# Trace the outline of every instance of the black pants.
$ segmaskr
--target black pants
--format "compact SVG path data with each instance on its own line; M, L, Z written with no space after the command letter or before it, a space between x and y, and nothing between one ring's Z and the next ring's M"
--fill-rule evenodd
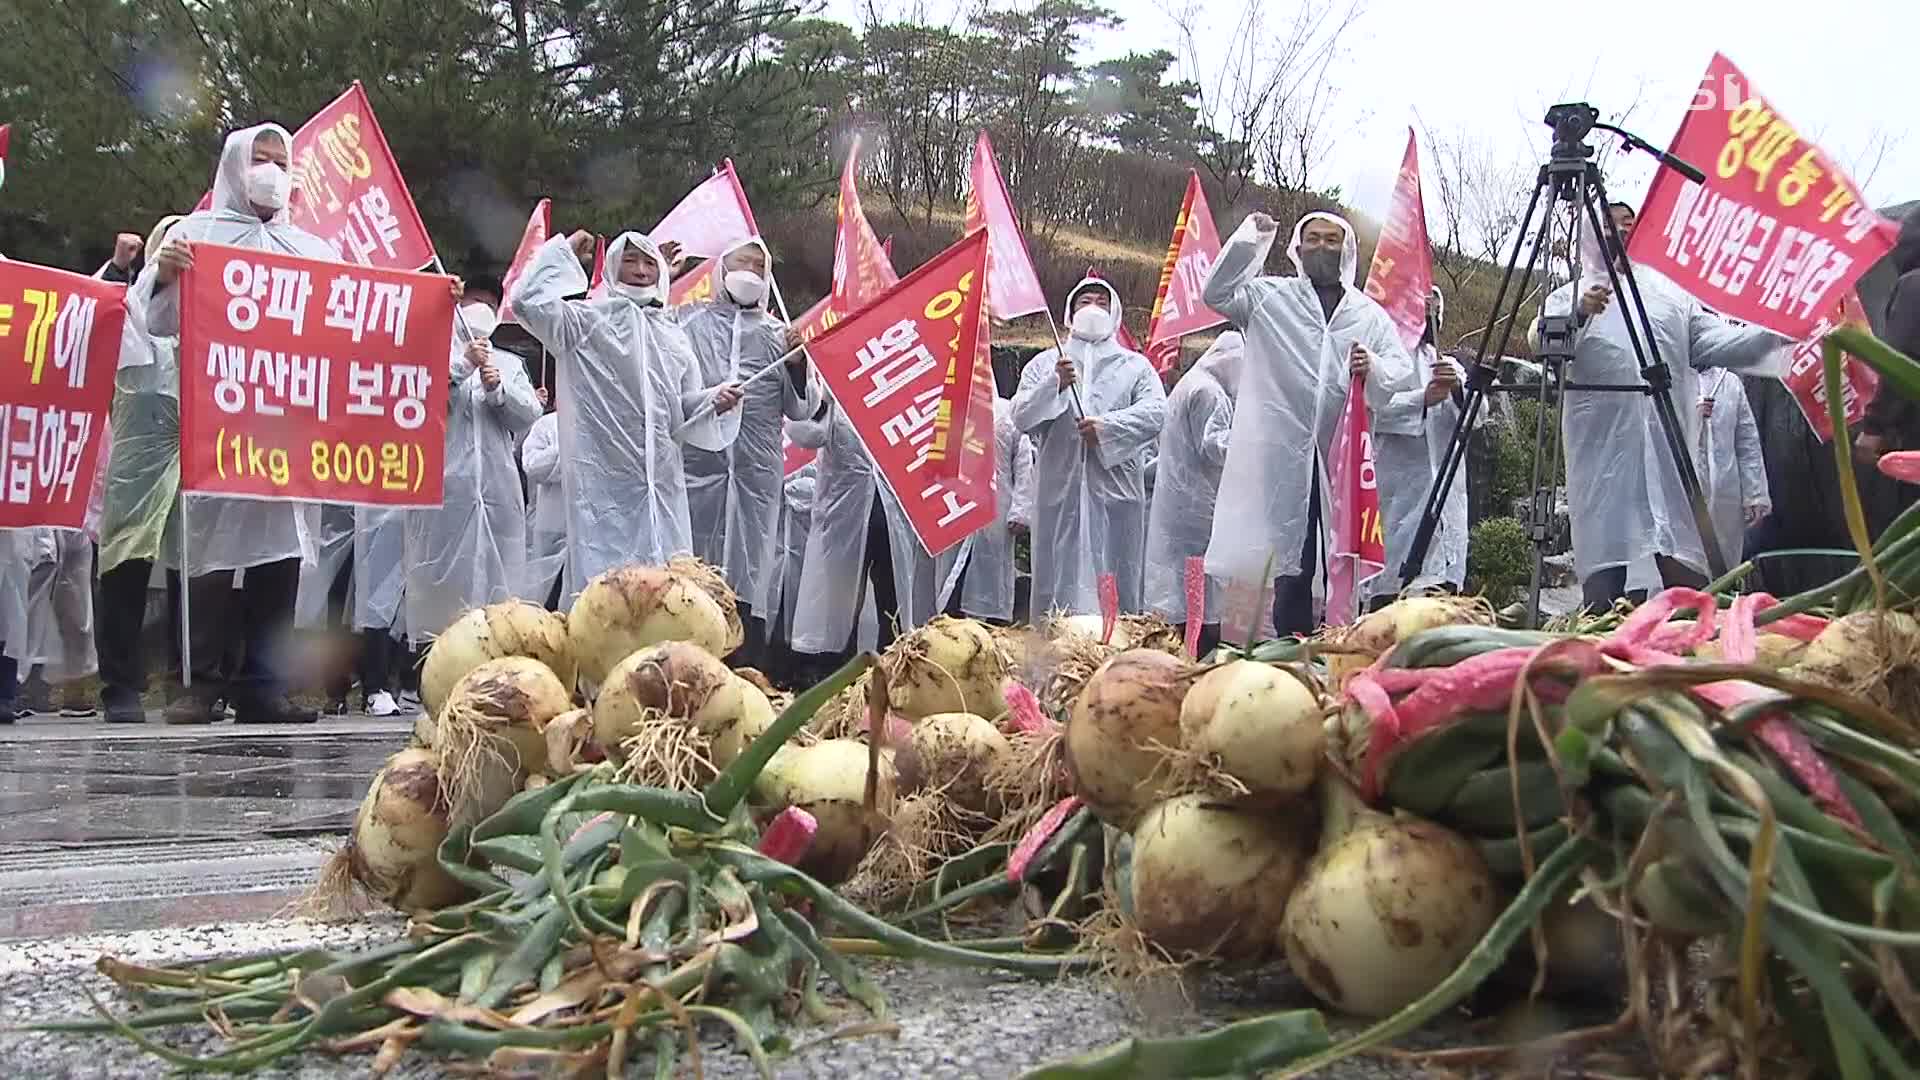
M239 709L277 705L285 699L285 689L279 672L274 669L275 652L291 625L298 586L300 559L292 558L246 568L242 588L233 588L234 571L220 571L193 578L189 584L191 605L189 633L195 696L209 699L224 696ZM238 662L229 662L230 648L239 648Z
M1320 562L1321 544L1319 534L1321 499L1316 466L1311 489L1308 518L1300 556L1300 573L1276 578L1273 603L1273 619L1278 636L1310 635L1315 629L1312 591L1313 581Z
M408 647L383 628L354 630L352 626L352 609L353 559L349 556L331 584L328 596L328 627L337 627L342 637L355 639L355 661L351 668L342 668L334 674L327 689L330 697L336 701L345 701L353 676L358 675L364 700L374 694L395 690L394 673L398 670L404 674L410 666L411 655Z
M870 507L868 534L860 576L871 582L878 623L877 650L882 652L892 644L898 622L899 603L891 553L888 521L881 498L876 492ZM857 649L859 618L856 610L854 624L843 654L843 661L851 659Z
M148 590L153 564L148 560L128 560L99 576L96 606L96 642L102 687L102 706L137 705L147 686L148 675L143 632ZM178 572L167 572L167 618L170 665L178 670L180 645L180 580Z
M1645 590L1637 589L1630 592L1626 588L1628 567L1620 566L1597 571L1582 582L1583 605L1591 611L1602 611L1611 607L1617 599L1626 598L1637 604L1642 603L1648 598ZM1701 588L1710 583L1707 578L1676 560L1664 555L1656 555L1655 562L1663 583L1667 587Z

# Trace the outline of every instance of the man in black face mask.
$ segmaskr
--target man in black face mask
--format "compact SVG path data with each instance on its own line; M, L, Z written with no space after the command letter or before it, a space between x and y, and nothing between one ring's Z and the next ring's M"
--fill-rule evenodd
M1299 221L1288 251L1297 275L1288 277L1257 276L1277 235L1276 223L1265 214L1250 215L1225 245L1202 294L1205 302L1245 334L1246 355L1206 562L1208 573L1229 583L1258 581L1270 559L1275 576L1274 623L1280 633L1308 633L1314 628L1312 581L1321 559L1321 492L1332 435L1354 379L1363 380L1368 403L1375 411L1386 407L1396 392L1417 389L1414 366L1386 312L1356 285L1357 247L1352 226L1334 214L1310 213Z

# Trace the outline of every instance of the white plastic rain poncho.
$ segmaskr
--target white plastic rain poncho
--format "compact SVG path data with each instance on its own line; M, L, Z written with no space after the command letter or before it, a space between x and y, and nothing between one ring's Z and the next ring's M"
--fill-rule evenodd
M81 530L41 527L18 530L29 561L25 596L27 650L19 658L25 663L44 665L44 677L53 684L83 678L97 672L92 595L93 575L93 551L91 539Z
M110 415L114 452L109 459L104 486L98 568L103 575L127 560L178 562L177 506L179 482L178 338L155 338L147 332L147 316L141 291L129 288L126 327ZM157 252L181 217L171 216L158 223L147 239L147 252Z
M355 630L378 629L394 631L396 637L407 628L402 616L407 582L405 535L409 510L377 507L357 506L354 510L352 626Z
M1206 557L1207 573L1223 582L1258 581L1271 555L1273 577L1298 575L1315 477L1322 492L1322 521L1329 519L1326 455L1348 392L1351 347L1357 343L1372 353L1371 372L1366 383L1368 404L1375 412L1388 406L1393 394L1415 385L1414 367L1388 315L1357 286L1357 246L1352 225L1332 214L1310 213L1296 224L1288 252L1297 274L1291 277L1259 276L1276 234L1259 234L1250 216L1228 239L1203 289L1203 301L1244 332L1246 353L1220 489L1224 496L1216 511ZM1344 294L1329 319L1300 262L1301 235L1307 222L1318 219L1342 226L1345 235L1340 268Z
M1166 414L1166 395L1158 375L1146 357L1123 348L1114 336L1123 314L1118 294L1104 281L1088 278L1069 293L1065 319L1072 321L1072 299L1088 288L1104 289L1110 299L1105 334L1092 342L1076 335L1065 347L1079 374L1075 385L1087 416L1099 420L1098 449L1089 449L1078 432L1073 390L1061 390L1056 372L1057 348L1038 353L1024 367L1012 408L1015 425L1034 440L1036 495L1031 532L1032 572L1031 608L1036 618L1051 611L1073 614L1099 614L1098 580L1103 573L1115 575L1121 612L1138 612L1142 607L1144 576L1146 451L1157 437Z
M566 516L561 485L557 411L549 411L535 421L521 446L522 467L527 477L528 501L527 553L518 596L537 604L545 603L561 570L566 548Z
M798 388L788 373L776 373L745 385L742 403L719 419L725 445L716 450L689 444L684 450L688 503L694 553L722 570L743 605L756 614L770 614L775 601L774 567L783 479L783 419L806 421L820 408L820 391L809 374ZM725 284L726 256L747 247L758 247L772 267L763 242L751 238L712 261L713 299L682 309L678 318L698 360L703 385L743 382L781 360L787 351L785 326L767 311L765 296L746 306L734 301Z
M493 363L501 384L490 391L465 351L466 330L456 328L450 360L450 393L443 502L439 509L414 510L405 517L406 625L411 639L422 644L442 632L466 608L510 599L521 584L527 551L525 499L515 460L515 445L543 412L520 358L494 349ZM467 328L483 341L496 325L492 310L475 303L462 309Z
M355 554L357 528L355 506L339 504L325 504L321 506L315 531L313 557L303 562L298 582L295 609L295 626L304 629L329 629L329 602L333 585ZM350 608L344 615L350 620L353 614Z
M1227 454L1234 413L1234 399L1244 359L1244 340L1240 332L1227 331L1181 376L1168 396L1166 425L1161 432L1146 547L1145 608L1177 624L1187 620L1185 569L1188 558L1204 557L1210 539L1221 472ZM1206 581L1203 619L1219 623L1222 599L1217 581Z
M830 405L826 420L797 422L787 430L796 445L819 449L812 523L805 551L792 635L794 651L814 655L838 653L848 645L868 590L863 571L873 499L879 498L885 515L901 633L925 624L936 612L935 566L845 414Z
M316 521L314 504L194 495L186 506L188 576L195 576L312 555L311 537ZM273 131L291 147L291 138L279 125L265 124L231 133L226 140L215 175L211 210L194 213L173 228L170 237L278 252L327 261L337 261L334 252L322 239L292 224L285 210L263 222L247 200L245 180L258 134ZM151 261L131 289L130 302L146 309L148 333L155 339L178 339L180 317L178 284L157 289L158 260Z
M1703 575L1709 566L1679 474L1650 396L1625 392L1568 390L1562 412L1568 495L1576 576L1583 582L1595 572L1621 566L1651 566L1656 555L1666 555ZM1744 368L1768 364L1782 339L1760 327L1737 327L1708 311L1664 275L1638 265L1633 269L1661 358L1673 377L1672 395L1688 447L1698 443L1698 415L1689 405L1699 397L1696 368ZM1644 381L1622 314L1632 306L1619 296L1577 332L1572 379L1593 384L1632 384ZM1545 311L1559 315L1572 310L1574 283L1568 283L1546 298ZM1594 281L1579 281L1582 292Z
M1396 595L1403 590L1398 577L1415 539L1429 492L1440 471L1459 416L1466 374L1455 360L1440 355L1433 344L1425 343L1414 354L1416 386L1394 394L1387 406L1372 414L1373 443L1387 562L1385 570L1373 580L1374 595ZM1457 589L1464 585L1469 536L1467 471L1463 460L1457 470L1420 572L1407 587L1418 590L1449 584ZM1426 388L1438 366L1452 367L1459 381L1456 393L1433 405L1425 404ZM1430 294L1435 329L1441 326L1444 303L1437 288Z
M1771 511L1772 506L1759 430L1740 376L1723 369L1701 376L1700 399L1712 402L1712 413L1701 426L1694 446L1696 466L1706 493L1711 515L1724 560L1730 568L1742 562L1747 524L1745 508L1756 507L1762 515Z
M818 461L810 461L785 478L783 489L783 511L779 557L782 598L778 625L769 627L770 640L791 642L796 609L803 572L805 551L811 529L817 482Z
M994 405L996 468L996 513L994 521L971 534L937 559L936 574L941 583L936 607L947 609L958 575L965 574L960 583L959 610L967 616L1004 621L1012 619L1015 596L1014 540L1011 527L1018 491L1034 468L1034 445L1013 425L1011 400L995 398Z
M36 645L29 628L28 593L38 540L33 529L0 529L0 653L23 664L33 663Z
M569 604L589 579L627 562L656 565L692 549L681 449L673 430L713 394L699 384L698 367L686 337L663 304L669 280L667 263L650 240L629 231L608 245L609 295L598 299L568 300L568 296L586 291L590 281L565 236L554 236L537 252L509 298L516 317L555 359L561 484L567 521L567 551L562 602ZM615 280L622 256L630 244L652 259L660 273L657 284L646 291Z

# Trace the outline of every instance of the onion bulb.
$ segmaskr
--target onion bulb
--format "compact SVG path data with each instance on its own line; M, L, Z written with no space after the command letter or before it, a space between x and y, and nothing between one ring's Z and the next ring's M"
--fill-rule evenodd
M461 900L466 891L440 867L436 854L449 829L449 807L439 779L439 761L430 750L410 747L392 756L375 776L355 818L341 867L367 894L403 911L440 908ZM336 874L336 867L329 867L328 876Z
M1149 941L1173 957L1201 956L1237 962L1259 961L1280 951L1280 929L1287 903L1309 859L1314 838L1310 817L1286 817L1210 804L1203 795L1185 795L1158 804L1144 816L1132 834L1131 888L1134 920Z
M573 709L554 718L544 728L543 737L547 750L548 771L557 776L569 775L577 767L604 760L604 753L594 737L592 714L588 709Z
M886 653L890 704L893 709L915 720L940 713L967 712L990 716L1002 713L1001 686L1007 674L999 649L985 626L975 620L937 616L924 626L899 639Z
M1125 651L1133 646L1131 633L1125 620L1116 620L1111 638L1103 641L1104 627L1104 617L1099 615L1055 615L1046 622L1046 635L1050 640L1072 635L1084 638L1117 651Z
M570 696L556 675L541 662L523 657L505 657L484 662L455 684L436 729L436 746L440 761L439 776L452 808L453 825L472 824L498 810L520 787L527 775L547 771L547 748L544 731L550 721L573 708Z
M1294 677L1267 664L1239 659L1202 675L1185 694L1180 711L1180 739L1184 757L1233 779L1247 793L1261 798L1294 796L1307 790L1316 780L1327 737L1317 697Z
M1326 656L1331 681L1338 686L1353 672L1365 667L1400 643L1425 630L1448 625L1493 625L1496 620L1491 606L1480 597L1414 595L1399 599L1361 618L1351 627L1333 634L1328 643L1336 648Z
M827 739L809 746L786 746L774 755L754 786L758 796L773 812L796 806L815 818L818 828L813 843L796 868L831 886L847 880L865 855L884 822L869 821L865 808L865 791L871 751L867 743L846 739ZM894 790L893 751L881 750L876 809L884 815L892 806Z
M1856 694L1904 718L1920 715L1920 622L1903 612L1867 612L1851 613L1834 620L1805 648L1793 672L1806 680Z
M545 664L570 693L575 683L575 667L565 618L533 604L516 600L467 610L435 638L425 657L421 671L421 698L427 716L439 717L457 681L484 661L509 656L525 656Z
M1065 734L1066 758L1073 789L1105 824L1129 830L1144 812L1161 799L1158 790L1149 783L1157 771L1164 773L1167 751L1178 747L1180 738L1180 709L1190 667L1178 658L1153 650L1131 650L1112 657L1093 673L1075 700Z
M632 778L642 783L685 789L705 783L773 723L771 704L757 686L735 675L717 658L697 645L675 640L630 654L610 671L593 709L595 738L602 747L622 754Z
M566 622L582 678L596 686L608 681L609 674L622 660L637 651L667 641L689 642L717 657L731 652L731 635L724 613L712 597L692 578L662 567L631 565L611 569L590 582L575 601Z
M1500 910L1497 887L1480 853L1463 837L1430 822L1368 814L1349 832L1321 850L1288 901L1282 937L1289 967L1321 1001L1339 1010L1362 1017L1387 1017L1422 996L1448 976L1484 936Z
M912 726L906 740L911 752L903 752L896 758L902 790L939 790L950 803L973 814L998 817L1000 799L989 789L986 778L1012 754L1011 742L991 723L978 715L962 713L940 713L925 718Z

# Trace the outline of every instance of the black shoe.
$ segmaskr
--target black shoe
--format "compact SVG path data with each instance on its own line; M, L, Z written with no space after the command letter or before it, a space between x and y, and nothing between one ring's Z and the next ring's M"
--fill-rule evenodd
M104 721L111 724L143 724L146 720L146 709L137 700L130 703L106 704L104 708Z
M190 691L168 704L162 712L162 722L169 725L206 725L215 721L214 704L211 698Z
M12 707L0 708L0 725L11 725L15 723L16 719L16 714Z
M319 716L316 710L294 704L284 699L242 703L236 707L235 723L249 725L292 724L309 724L318 722Z

